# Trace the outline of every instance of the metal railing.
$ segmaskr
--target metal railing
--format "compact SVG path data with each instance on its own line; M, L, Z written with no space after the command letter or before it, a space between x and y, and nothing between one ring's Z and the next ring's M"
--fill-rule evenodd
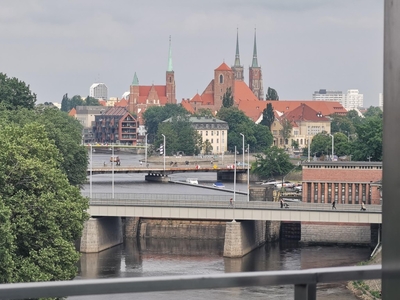
M191 195L181 194L141 194L115 193L113 198L111 193L93 193L90 201L90 205L134 206L179 207L217 208L230 208L229 199L232 197L229 195L199 195L195 194ZM287 202L290 207L284 209L307 211L320 211L343 212L366 213L360 212L361 204L337 204L336 209L332 210L332 205L329 203L308 203L300 202ZM263 201L247 201L247 195L236 195L235 208L246 209L254 209L277 210L282 209L279 202ZM382 209L382 205L366 205L367 213L381 213Z
M366 266L325 268L290 271L275 271L219 274L211 275L179 276L153 277L83 280L6 284L0 285L0 299L18 299L52 297L58 297L131 293L157 292L210 289L261 286L294 285L294 300L316 300L316 284L348 281L353 280L363 280L378 279L382 277L381 265Z

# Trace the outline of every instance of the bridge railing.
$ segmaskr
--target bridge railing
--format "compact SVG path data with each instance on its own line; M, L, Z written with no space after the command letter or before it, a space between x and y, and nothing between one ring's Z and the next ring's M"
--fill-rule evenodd
M90 201L90 205L134 206L153 206L176 207L220 208L232 208L229 199L233 197L230 195L205 195L165 194L132 194L122 193L114 194L114 199L111 193L99 194L93 193ZM334 211L330 203L307 203L299 201L297 202L288 202L289 208L281 208L279 202L263 201L247 201L247 195L236 195L236 201L233 203L235 208L246 209L270 209L319 211L346 212L360 212L361 204L337 204ZM380 214L382 209L381 205L366 205L367 210L363 213L371 212Z
M316 299L316 287L318 283L328 283L355 280L363 280L378 279L382 277L381 265L366 266L325 268L287 271L276 271L235 273L208 275L152 277L82 280L47 282L25 283L0 284L0 299L19 299L94 295L126 293L160 292L227 288L232 288L256 286L294 285L294 300L307 300ZM168 293L165 293L163 298L168 299Z

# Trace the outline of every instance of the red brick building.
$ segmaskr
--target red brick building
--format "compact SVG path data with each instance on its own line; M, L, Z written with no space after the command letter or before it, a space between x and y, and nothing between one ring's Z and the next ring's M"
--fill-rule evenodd
M317 161L303 163L303 184L302 201L310 203L331 203L335 200L337 204L361 204L362 200L367 204L380 204L380 191L375 183L382 179L382 162L331 162Z

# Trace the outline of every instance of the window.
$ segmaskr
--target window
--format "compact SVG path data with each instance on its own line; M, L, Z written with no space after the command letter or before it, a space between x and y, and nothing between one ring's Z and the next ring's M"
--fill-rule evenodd
M355 184L355 204L359 204L359 184Z
M277 135L277 130L273 130L273 135Z
M332 183L328 183L328 203L331 203L332 201Z
M325 203L325 183L321 183L321 203Z
M217 143L219 143L219 139L217 139Z
M307 183L307 202L310 203L311 201L311 183Z
M318 183L314 183L314 203L317 203L318 201Z
M216 131L216 135L219 136L219 131Z
M342 183L341 186L341 199L343 205L345 202L345 183Z
M204 132L207 133L204 135L208 136L208 131Z
M366 184L362 184L362 201L366 203Z
M224 136L224 131L222 131L222 136Z
M337 204L338 200L338 195L339 185L340 184L336 183L334 185L334 199L336 202Z
M222 73L219 77L219 83L222 84L223 82L223 77Z
M352 204L352 185L350 182L348 185L348 204Z
M211 143L213 143L213 139L211 139Z
M213 136L214 135L212 130L211 132L211 136Z

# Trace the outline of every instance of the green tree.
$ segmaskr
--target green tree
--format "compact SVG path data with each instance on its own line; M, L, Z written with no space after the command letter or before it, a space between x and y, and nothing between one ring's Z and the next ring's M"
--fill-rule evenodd
M68 112L71 110L71 102L69 98L68 99L68 94L65 94L62 99L61 104L61 111Z
M213 113L212 113L211 109L199 108L201 109L198 109L196 113L193 114L194 117L214 117Z
M331 153L331 137L325 132L321 133L319 133L314 136L311 142L310 146L310 150L311 154L315 154L318 157L323 156L321 155ZM306 147L303 151L308 151Z
M279 100L279 97L277 91L275 89L268 87L267 93L266 96L266 100L270 100L277 101Z
M378 107L370 106L364 114L364 117L368 118L369 117L373 117L375 116L382 117L383 113L383 112L380 107Z
M218 111L217 118L227 122L229 127L228 134L228 151L234 151L235 145L241 153L243 141L240 133L245 134L245 147L249 143L251 152L258 152L263 150L271 145L273 141L272 133L266 127L262 125L256 124L241 111L236 107L231 107L227 108L223 107Z
M267 126L270 130L272 125L275 119L275 117L273 107L271 103L268 103L266 107L263 111L263 119L260 124Z
M48 138L54 142L61 154L60 168L67 176L71 185L81 185L86 181L88 160L88 156L87 149L81 145L82 137L82 126L79 121L54 107L43 107L38 106L33 110L22 109L11 112L6 110L0 111L0 117L4 122L25 125L34 122L44 125Z
M99 100L89 96L87 96L84 101L84 106L100 106Z
M335 114L334 114L330 116L331 122L331 133L333 134L339 132L343 132L349 135L351 135L355 133L355 127L353 123L353 119L349 118L346 114L346 116Z
M3 120L0 125L0 164L2 168L0 174L0 214L1 222L0 229L5 235L1 234L0 245L0 252L1 270L0 283L14 282L69 280L76 276L77 269L76 264L79 258L79 254L75 249L74 243L81 235L83 228L83 224L87 217L88 200L82 197L79 188L70 185L66 176L60 169L60 162L62 158L56 146L48 137L44 126L37 123L31 123L21 126L17 124L6 124Z
M80 95L76 95L72 97L70 101L71 101L71 105L70 103L71 108L69 109L76 108L76 106L84 106L85 104L85 102L84 101Z
M381 116L374 116L366 118L356 125L356 133L357 137L353 143L353 159L355 160L366 161L370 159L372 161L382 161L382 150L383 128L383 120Z
M222 102L222 106L226 108L232 107L234 103L233 94L232 96L232 91L231 87L228 87L226 91L223 96Z
M351 154L351 143L350 143L347 135L343 133L335 133L334 136L334 149L335 155L339 156L346 156Z
M205 154L210 154L212 152L213 148L209 140L207 139L203 142L202 146L202 150L203 150Z
M290 161L289 156L283 149L273 146L264 150L262 154L255 154L256 161L252 165L252 173L259 175L262 178L269 178L279 176L284 176L293 169L294 165Z
M284 117L284 118L281 119L282 131L282 136L285 142L285 146L288 142L288 140L291 136L292 129L293 127L291 123L288 119Z
M12 78L7 77L7 75L3 73L0 73L0 102L5 108L9 110L13 110L21 108L33 109L35 105L36 101L36 94L32 93L28 85L14 77Z
M167 104L164 106L154 106L150 107L144 112L142 116L144 120L147 132L149 136L149 142L151 143L158 130L158 126L165 120L172 117L177 116L185 116L189 114L181 105L173 104Z
M299 148L299 143L297 141L293 140L292 139L292 144L291 145L294 149L298 150Z

